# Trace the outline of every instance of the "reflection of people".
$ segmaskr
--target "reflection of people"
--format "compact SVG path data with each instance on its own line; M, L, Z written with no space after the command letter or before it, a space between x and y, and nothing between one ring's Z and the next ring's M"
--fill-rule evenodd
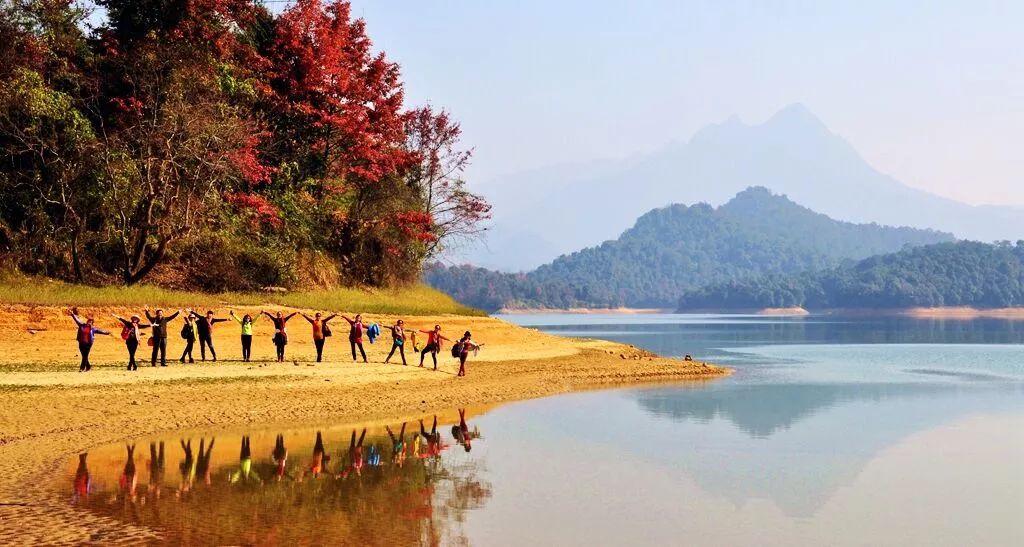
M193 484L196 470L196 464L191 445L191 440L186 441L181 439L180 443L184 453L184 458L179 465L179 469L181 476L181 485L178 493L182 493L190 491Z
M352 432L348 456L349 464L340 474L340 478L345 478L353 471L360 475L365 463L363 452L363 443L367 431L364 427L357 441L355 428Z
M91 480L87 465L87 459L88 453L83 453L79 455L79 461L74 480L74 499L77 501L87 497L91 490Z
M233 472L229 479L232 484L242 481L247 482L251 480L259 480L258 476L252 473L251 441L249 436L242 437L238 471Z
M462 445L467 453L471 450L471 443L473 439L481 437L478 429L470 430L466 422L465 413L465 409L459 409L460 423L452 426L452 434L458 444Z
M158 447L157 443L150 443L150 452L149 471L150 475L149 484L149 489L159 498L165 474L165 444L161 440Z
M216 439L212 437L208 448L204 447L205 439L201 439L200 441L196 464L196 476L201 477L206 486L211 484L211 469L210 465L213 447Z
M444 447L441 442L441 435L437 431L437 416L434 415L432 427L430 433L428 434L425 429L422 418L419 422L420 424L421 436L427 441L427 452L419 456L422 457L439 456Z
M400 467L404 464L406 457L406 443L405 438L406 426L406 422L403 422L399 435L395 435L389 426L385 426L387 432L391 440L393 449L392 456L393 463Z
M326 461L330 459L326 454L321 432L317 431L313 454L313 458L310 465L309 470L314 477L319 477L320 473L324 472Z
M134 456L135 444L126 446L127 452L127 460L120 478L119 483L122 492L126 500L131 501L135 501L136 497L137 479L137 472L134 460Z
M272 455L272 459L275 467L274 474L276 480L280 481L286 477L286 471L288 452L284 444L284 438L282 434L278 434L276 438L275 445Z

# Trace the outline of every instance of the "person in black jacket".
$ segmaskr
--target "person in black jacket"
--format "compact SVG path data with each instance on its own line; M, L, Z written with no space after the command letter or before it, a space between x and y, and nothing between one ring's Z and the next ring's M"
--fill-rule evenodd
M198 339L200 343L201 359L205 362L206 348L208 345L214 363L217 359L212 339L213 324L229 320L225 318L214 318L214 312L210 310L206 312L205 317L201 316L194 312L189 313L195 319L198 330Z
M183 318L184 323L180 333L186 344L185 348L179 360L182 364L186 362L186 355L188 358L188 363L194 363L193 352L195 342L197 338L198 327L193 315L189 310Z
M168 329L168 323L177 317L181 313L180 309L170 316L165 316L162 309L156 309L155 316L150 314L149 308L147 305L145 312L146 317L152 326L152 333L153 347L151 359L151 366L155 367L158 353L160 356L161 366L166 366L166 356Z
M152 327L148 324L140 323L140 318L136 315L132 315L130 319L125 319L115 314L113 316L123 324L122 335L129 353L129 361L127 370L132 371L137 371L137 365L135 355L141 339L143 335L140 331L140 329Z

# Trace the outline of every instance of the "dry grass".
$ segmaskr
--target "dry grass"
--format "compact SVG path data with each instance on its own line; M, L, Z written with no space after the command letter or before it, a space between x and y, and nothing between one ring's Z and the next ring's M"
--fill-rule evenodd
M370 290L347 288L316 291L281 293L209 293L170 290L148 285L96 287L70 284L43 278L32 278L9 273L0 274L0 303L49 306L113 307L117 306L192 307L199 309L217 304L247 305L251 306L272 305L314 310L357 310L365 313L407 315L455 315L484 316L485 312L459 304L447 295L424 285L417 285L399 288Z

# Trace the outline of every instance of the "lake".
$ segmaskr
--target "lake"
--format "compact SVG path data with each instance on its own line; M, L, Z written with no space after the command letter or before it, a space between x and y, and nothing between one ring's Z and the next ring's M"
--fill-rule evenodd
M784 317L692 315L518 315L504 318L561 335L611 339L672 356L685 355L734 367L733 377L694 386L661 386L580 393L506 405L487 412L468 409L464 425L455 411L442 413L432 436L433 416L424 416L424 436L417 421L401 424L370 424L361 443L362 426L341 424L228 431L202 431L136 440L130 460L125 445L95 448L84 461L70 460L61 487L70 501L102 516L159 530L166 541L200 543L571 545L672 544L713 545L1018 545L1024 541L1024 329L1024 322L993 320L948 321L889 318Z

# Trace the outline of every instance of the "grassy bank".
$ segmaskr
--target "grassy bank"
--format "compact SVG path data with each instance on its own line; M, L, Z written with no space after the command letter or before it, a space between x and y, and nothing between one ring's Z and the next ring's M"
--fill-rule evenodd
M34 278L11 274L0 275L0 303L51 306L113 307L117 306L188 307L199 309L223 305L248 306L274 305L315 310L343 310L377 314L434 315L450 314L476 316L487 315L482 311L460 304L445 294L421 284L402 288L365 290L350 288L282 293L221 293L213 294L198 292L170 290L148 285L96 287L70 284L43 278Z

